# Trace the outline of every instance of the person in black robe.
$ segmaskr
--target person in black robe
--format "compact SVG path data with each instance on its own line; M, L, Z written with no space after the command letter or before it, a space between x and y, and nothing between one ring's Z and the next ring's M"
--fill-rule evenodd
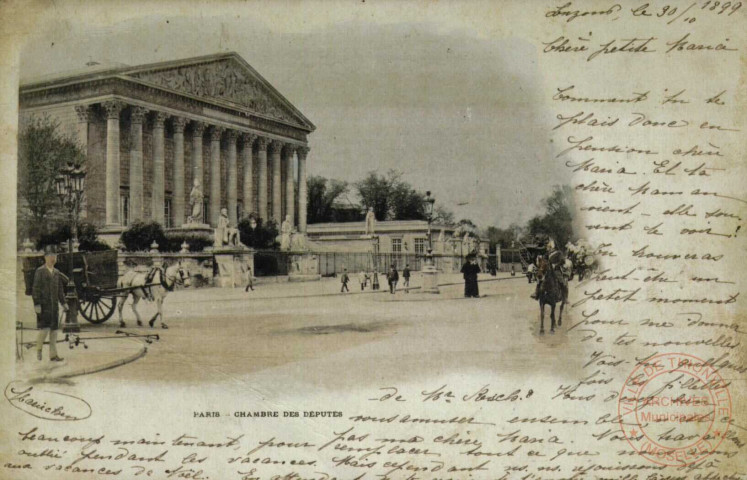
M463 266L461 272L465 281L464 296L467 298L479 298L478 275L481 271L478 265L477 265L474 257L469 257Z

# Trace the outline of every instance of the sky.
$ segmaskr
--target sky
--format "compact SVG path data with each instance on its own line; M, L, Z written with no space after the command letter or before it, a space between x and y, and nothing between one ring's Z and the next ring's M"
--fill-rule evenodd
M87 68L86 63L139 65L228 51L237 52L318 127L309 137L308 173L354 182L370 171L400 170L404 179L420 191L431 190L438 204L453 211L457 219L469 218L482 227L522 223L541 211L540 202L554 184L563 183L560 172L548 172L549 147L538 139L547 138L537 46L519 37L519 25L499 25L486 21L496 12L480 10L491 3L457 3L448 8L439 2L412 4L407 9L390 2L367 4L321 2L264 4L250 2L205 4L213 8L138 8L138 2L121 9L116 19L106 11L80 7L76 10L63 2L66 7L47 15L29 34L21 53L21 80Z

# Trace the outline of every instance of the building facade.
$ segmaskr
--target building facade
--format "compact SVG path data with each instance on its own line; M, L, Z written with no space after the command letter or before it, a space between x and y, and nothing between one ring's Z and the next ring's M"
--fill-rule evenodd
M232 225L248 213L280 224L288 215L301 233L306 231L306 188L308 136L316 127L235 52L135 67L121 66L25 83L20 88L20 125L32 116L46 115L59 122L60 126L76 135L87 156L85 202L82 217L100 227L103 234L115 239L128 224L137 220L156 221L169 228L183 228L191 212L190 192L197 181L204 195L203 222L215 227L222 208L227 208Z
M365 234L365 222L323 223L308 225L308 240L312 243L314 251L357 252L371 252L375 241L377 253L424 255L428 248L428 223L422 220L397 220L395 221L377 221L375 225L375 233L373 237ZM461 231L446 225L433 224L431 228L434 254L443 255L465 256L471 253L480 253L487 254L489 243L485 241L478 241L475 237L465 240Z

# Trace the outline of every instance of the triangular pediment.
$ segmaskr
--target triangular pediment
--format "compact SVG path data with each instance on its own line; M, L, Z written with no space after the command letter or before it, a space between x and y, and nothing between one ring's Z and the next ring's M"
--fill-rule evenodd
M140 67L124 73L125 75L156 86L179 93L227 104L242 110L247 110L260 116L299 126L305 129L312 130L316 127L237 54L222 55Z

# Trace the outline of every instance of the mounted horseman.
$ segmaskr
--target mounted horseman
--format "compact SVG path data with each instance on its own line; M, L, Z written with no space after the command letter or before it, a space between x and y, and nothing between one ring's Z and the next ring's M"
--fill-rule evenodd
M555 305L561 303L557 323L558 327L562 325L562 314L564 306L568 299L568 279L571 273L567 271L567 265L565 255L556 248L555 240L549 239L547 245L547 260L539 256L537 276L538 281L536 289L532 297L538 300L540 304L540 334L544 334L544 317L545 305L550 305L551 333L555 332Z

